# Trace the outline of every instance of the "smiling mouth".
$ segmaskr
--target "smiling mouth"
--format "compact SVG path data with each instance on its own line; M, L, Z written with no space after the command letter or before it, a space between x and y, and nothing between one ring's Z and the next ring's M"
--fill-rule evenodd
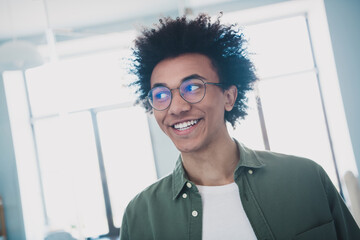
M186 130L197 124L200 121L198 120L189 120L191 121L187 121L179 123L173 125L172 127L177 130L182 131Z

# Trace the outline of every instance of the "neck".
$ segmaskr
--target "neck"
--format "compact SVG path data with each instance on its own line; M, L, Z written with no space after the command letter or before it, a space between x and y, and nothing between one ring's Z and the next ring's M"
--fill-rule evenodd
M229 183L234 182L234 172L237 164L239 160L239 154L238 149L236 144L231 137L227 134L223 139L216 142L213 146L209 146L207 149L200 152L192 153L181 153L184 168L189 178L193 182L198 185L213 186L229 184Z

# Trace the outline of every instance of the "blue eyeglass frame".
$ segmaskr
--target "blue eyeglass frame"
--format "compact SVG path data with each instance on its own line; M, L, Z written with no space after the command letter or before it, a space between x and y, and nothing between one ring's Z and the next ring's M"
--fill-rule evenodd
M158 109L154 107L150 99L149 95L152 90L157 87L152 88L148 93L147 98L147 99L152 108L158 111L163 111L170 107L173 97L172 91L178 89L179 89L180 92L180 86L187 82L193 80L199 80L203 83L204 87L204 93L202 97L199 101L194 102L190 102L184 98L184 96L180 93L181 98L187 102L191 104L195 104L201 102L204 98L206 94L206 84L218 86L220 87L224 85L221 83L219 83L205 82L204 79L200 78L192 78L184 81L179 85L179 87L171 89L165 86L160 86L168 89L170 93L170 98L171 96L169 103L167 107L163 109Z

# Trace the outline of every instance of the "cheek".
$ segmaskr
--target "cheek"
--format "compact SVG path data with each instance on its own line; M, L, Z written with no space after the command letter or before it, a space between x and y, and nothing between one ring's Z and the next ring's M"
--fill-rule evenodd
M158 124L160 124L160 116L154 109L154 117Z
M213 114L218 114L225 111L225 104L226 106L224 99L220 94L220 96L216 95L212 95L214 96L209 96L209 98L207 98L207 101L204 101L204 105L203 105L207 112L211 112Z
M159 112L158 111L154 111L154 116L156 121L160 128L164 131L165 127L164 129L165 126L163 120L164 122L164 119L165 115L163 111Z
M215 100L210 106L207 106L207 111L209 115L211 122L214 122L214 124L219 124L220 120L222 122L224 118L225 112L225 106L221 99L217 99L216 105L215 102L214 104Z

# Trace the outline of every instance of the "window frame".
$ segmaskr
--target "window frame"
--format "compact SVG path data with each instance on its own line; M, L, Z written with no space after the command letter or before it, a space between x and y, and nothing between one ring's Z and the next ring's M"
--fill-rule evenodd
M344 181L343 177L347 171L351 171L355 174L358 174L354 153L352 146L348 127L347 123L337 75L335 61L333 53L324 4L323 0L304 0L300 1L289 1L237 11L233 10L222 17L226 21L232 14L237 16L230 19L236 18L239 25L251 25L286 18L293 17L301 15L305 17L309 34L310 41L314 64L314 68L308 71L314 71L317 75L321 98L321 102L325 119L329 142L331 146L331 152L336 172L340 194L347 200L347 191L343 192ZM264 141L267 141L265 133Z

